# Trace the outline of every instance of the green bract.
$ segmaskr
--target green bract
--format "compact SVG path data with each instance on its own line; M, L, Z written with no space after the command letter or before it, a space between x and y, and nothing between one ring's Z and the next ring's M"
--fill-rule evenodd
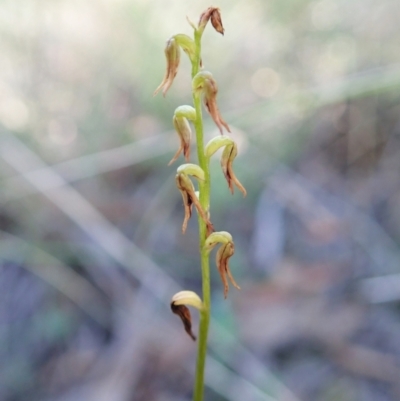
M187 175L190 175L194 177L199 180L204 181L205 179L205 175L203 170L197 165L191 163L187 163L182 165L178 167L177 172L178 173L183 173Z
M232 139L226 136L217 136L210 140L205 147L205 153L206 157L210 158L216 151L222 147L229 146L227 145L231 145L234 143Z

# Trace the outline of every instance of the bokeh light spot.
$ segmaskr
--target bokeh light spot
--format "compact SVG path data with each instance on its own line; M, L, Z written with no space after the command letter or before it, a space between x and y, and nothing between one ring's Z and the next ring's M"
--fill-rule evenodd
M312 23L315 28L319 30L326 30L331 29L337 24L338 20L338 6L333 2L329 0L321 0L313 5L311 11L311 17Z
M54 119L48 122L48 137L51 142L57 145L68 145L75 141L77 137L77 130L76 126L74 122L68 119Z
M21 100L17 98L4 98L0 103L0 120L3 125L7 128L11 130L19 130L25 128L28 122L29 118L29 112L28 108L25 103Z
M254 92L258 95L266 98L274 96L278 92L280 88L281 81L280 76L277 72L270 68L261 68L256 71L251 78L251 85Z

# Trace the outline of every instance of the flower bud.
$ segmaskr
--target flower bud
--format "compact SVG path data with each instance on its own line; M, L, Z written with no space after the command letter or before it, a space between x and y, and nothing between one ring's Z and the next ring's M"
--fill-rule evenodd
M243 194L245 197L247 193L243 186L237 178L234 173L232 165L235 158L237 154L237 146L235 142L230 145L226 146L222 154L221 159L221 166L225 177L228 183L229 188L232 194L234 193L234 183Z
M168 164L169 165L176 161L182 151L186 161L188 161L190 157L190 149L191 129L189 124L188 119L193 121L196 117L196 113L194 108L190 106L179 106L175 111L173 119L173 124L178 135L180 140L180 146L178 150L174 156Z
M196 208L199 215L207 225L207 235L214 231L213 226L206 213L203 209L197 196L192 182L186 174L182 172L178 172L176 176L176 183L177 187L181 193L183 200L184 205L185 215L182 227L182 232L185 233L187 226L188 220L190 219L192 212L192 207L194 204Z
M180 51L179 46L177 42L173 36L167 42L165 50L165 54L167 62L167 66L165 75L162 82L157 88L154 93L155 96L161 89L164 97L171 86L176 75L177 74L180 61Z
M202 32L204 31L205 27L210 19L211 19L212 26L213 26L215 30L223 35L224 33L224 29L222 23L220 11L220 9L216 7L209 7L208 9L201 14L198 26L199 31Z
M216 100L217 93L218 91L217 84L213 77L211 73L207 71L201 71L193 78L192 85L194 91L196 95L202 94L205 106L207 110L220 130L221 134L223 134L223 126L229 132L231 131L228 125L223 119L219 111Z
M229 266L229 261L230 257L234 254L234 243L231 234L225 231L219 232L214 232L208 236L205 242L204 249L209 253L219 242L221 245L217 252L216 257L216 263L224 288L224 296L226 299L229 289L228 278L232 284L235 288L240 289L240 288L235 281L230 271Z
M219 8L215 8L211 14L211 21L212 25L217 32L223 35L224 35L224 29L222 23L221 15L220 10Z

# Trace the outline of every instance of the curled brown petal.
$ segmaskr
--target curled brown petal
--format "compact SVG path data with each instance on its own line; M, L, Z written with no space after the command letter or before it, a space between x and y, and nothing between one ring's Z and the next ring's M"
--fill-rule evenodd
M209 113L222 134L223 134L223 126L229 132L231 132L229 127L227 123L223 119L220 113L219 109L217 105L216 98L218 90L217 85L215 80L206 79L204 85L204 103Z
M223 119L220 113L217 105L216 98L218 91L217 84L212 75L209 71L201 71L195 75L192 81L192 87L195 95L199 96L202 95L207 110L210 114L222 134L223 134L223 128L224 126L229 133L230 129L228 125Z
M206 25L211 18L212 27L213 26L215 30L223 35L224 33L224 29L222 23L220 11L220 9L216 7L210 7L200 15L199 26L200 31L203 31Z
M182 227L182 232L185 233L187 226L188 220L190 219L192 212L192 206L195 205L198 213L203 220L206 224L207 228L207 236L211 234L214 230L213 226L206 213L203 209L197 197L195 192L194 187L191 181L186 175L182 174L176 174L176 181L177 187L181 193L183 200L184 205L185 213L184 221Z
M165 96L167 91L171 86L175 77L177 74L180 61L180 51L179 46L175 39L172 36L167 42L165 50L165 54L167 62L166 72L162 81L153 94L155 95L162 89L163 96Z
M222 154L221 161L221 165L223 172L228 184L230 190L233 195L234 191L234 183L238 189L242 192L243 196L246 196L247 192L234 173L233 168L233 161L237 154L237 148L236 143L230 146L226 146Z
M214 9L211 14L211 21L212 25L217 32L223 35L224 35L224 29L222 23L221 15L220 10L219 8L214 8Z
M234 253L234 246L233 242L228 242L227 244L223 244L217 251L216 260L217 267L224 287L224 298L226 298L228 294L229 289L228 278L236 289L241 289L235 281L230 271L229 264L229 259Z
M184 156L186 161L189 161L190 155L190 147L191 131L189 123L187 119L183 117L178 118L174 115L173 122L175 129L179 136L180 142L180 146L178 150L174 156L168 164L170 165L177 160L181 152L182 152Z
M186 332L193 340L194 341L196 340L196 336L193 334L192 330L191 315L189 309L184 305L175 305L173 301L171 304L171 309L173 313L178 315L182 321Z
M187 192L181 191L182 197L183 197L184 209L184 220L182 226L182 233L186 232L188 222L191 217L192 213L192 208L193 202L191 197Z

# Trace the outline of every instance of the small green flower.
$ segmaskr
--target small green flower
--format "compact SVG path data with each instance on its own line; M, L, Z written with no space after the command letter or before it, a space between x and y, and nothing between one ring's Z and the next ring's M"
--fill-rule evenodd
M239 190L243 193L243 196L246 196L247 192L234 173L232 164L237 154L237 146L235 142L232 145L226 146L222 154L221 161L221 166L225 177L228 183L229 188L232 194L234 193L234 183Z
M184 325L185 330L195 342L196 338L192 331L191 315L189 310L186 305L192 306L202 311L204 306L200 298L197 294L192 291L180 291L173 296L171 302L171 308L172 312L178 315L181 319Z
M188 175L183 172L177 172L176 179L176 183L177 187L181 193L184 205L184 209L185 213L184 219L182 227L182 232L185 233L187 226L188 221L192 214L192 206L195 205L198 213L203 220L207 226L207 235L214 231L213 225L209 219L207 214L202 207L200 202L196 194L193 184Z
M210 140L207 144L205 148L205 154L208 159L220 148L224 147L221 159L221 166L225 177L228 183L229 188L232 194L234 193L234 183L238 188L246 197L247 192L234 173L233 168L233 161L237 155L237 145L232 139L227 136L223 137L219 136Z
M228 125L223 119L220 113L217 105L216 98L218 91L217 84L213 77L211 73L207 71L200 71L193 79L192 84L194 93L198 95L203 94L203 100L207 110L220 130L221 134L223 134L223 127L229 132L231 131Z
M234 279L230 271L229 264L229 260L231 256L233 256L235 249L233 240L231 234L225 231L219 232L214 232L206 238L204 249L209 253L219 242L221 245L217 252L216 257L216 265L222 281L224 288L224 297L227 298L229 287L228 278L232 284L235 288L240 289L240 288Z
M196 118L196 113L194 108L190 106L184 105L186 106L179 106L175 111L173 119L173 124L176 131L179 137L180 141L180 146L178 150L168 165L170 165L175 161L176 161L182 151L186 161L189 161L190 155L190 146L191 134L192 134L189 122L188 120L194 121Z

